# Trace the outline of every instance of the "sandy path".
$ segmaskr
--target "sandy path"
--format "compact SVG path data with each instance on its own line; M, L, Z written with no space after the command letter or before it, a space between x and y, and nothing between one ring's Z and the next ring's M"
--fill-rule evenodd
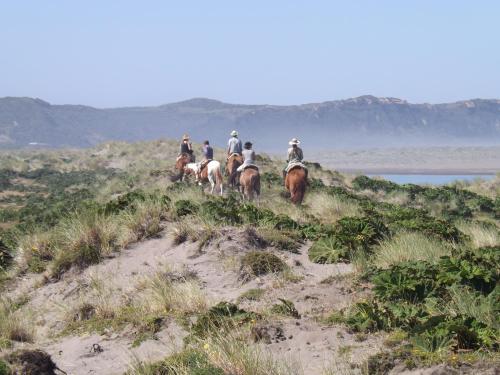
M350 286L341 280L329 284L320 282L331 275L344 275L352 272L351 266L346 264L322 265L311 263L307 257L308 243L302 247L299 255L270 249L288 263L294 274L304 277L299 283L285 282L276 276L266 276L244 283L239 278L238 258L246 252L252 249L241 229L226 229L222 237L214 241L202 251L198 251L198 244L189 242L176 246L172 246L172 240L166 233L161 237L136 244L97 265L92 266L79 273L69 271L62 280L34 288L40 277L29 275L18 281L16 289L9 294L25 293L30 299L25 309L32 312L37 329L37 339L35 345L49 352L60 368L73 375L98 374L123 374L135 360L152 361L161 359L182 347L182 339L186 332L173 321L168 321L156 340L147 340L135 349L131 347L133 339L127 329L122 332L110 332L102 336L95 334L79 336L54 337L54 333L63 330L69 309L80 301L95 280L104 280L108 288L115 292L109 297L118 303L133 291L139 281L169 267L186 267L196 274L211 303L216 303L223 300L235 302L242 293L251 288L262 288L267 290L263 300L241 303L243 308L265 313L280 298L291 300L302 316L300 320L272 316L266 319L267 323L281 328L287 339L264 346L278 357L291 358L299 362L306 375L318 374L334 359L340 355L355 362L359 362L369 354L377 351L381 338L373 335L365 341L359 342L342 328L325 326L317 322L318 315L347 306L354 300L365 294L365 290L351 290ZM96 353L91 352L93 344L98 344L104 351Z

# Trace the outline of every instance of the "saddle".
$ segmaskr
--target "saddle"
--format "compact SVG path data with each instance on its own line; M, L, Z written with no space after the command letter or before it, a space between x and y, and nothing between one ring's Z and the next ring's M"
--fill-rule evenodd
M247 169L253 169L257 171L259 171L259 169L257 165L253 164L251 164L244 166L242 169L242 171L245 171Z
M242 156L240 154L236 153L233 153L227 157L227 161L228 160L232 158L235 158L242 159Z
M286 174L287 173L291 170L295 168L303 168L307 173L307 168L303 163L299 162L291 162L293 163L289 163L285 170Z

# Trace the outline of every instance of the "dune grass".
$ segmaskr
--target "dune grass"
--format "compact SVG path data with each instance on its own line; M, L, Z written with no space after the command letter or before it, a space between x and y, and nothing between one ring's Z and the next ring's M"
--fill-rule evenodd
M291 358L287 359L283 358L278 359L274 357L268 352L257 346L248 343L241 332L234 331L224 335L212 335L200 343L201 348L211 363L222 370L224 374L259 375L300 375L302 371Z
M362 214L358 204L352 201L349 201L340 197L331 195L323 192L311 192L306 198L306 203L309 207L308 212L313 215L319 218L321 222L328 223L334 223L343 217L350 216L358 216Z
M151 308L156 311L167 314L172 313L180 315L201 313L208 309L208 301L199 284L196 280L182 278L181 280L172 281L167 274L159 273L149 280L151 291Z
M406 261L420 260L431 261L436 261L439 257L451 254L451 246L445 242L430 238L422 234L414 232L401 232L389 239L383 240L375 251L373 262L374 265L380 268L388 268L393 265Z
M477 248L488 246L496 246L500 244L500 231L493 225L488 225L484 223L465 221L461 220L456 223L457 228L467 235L470 236L473 246Z
M19 308L20 304L6 298L1 297L0 300L0 349L10 347L14 341L17 342L32 342L34 338L34 328L30 321L22 312Z

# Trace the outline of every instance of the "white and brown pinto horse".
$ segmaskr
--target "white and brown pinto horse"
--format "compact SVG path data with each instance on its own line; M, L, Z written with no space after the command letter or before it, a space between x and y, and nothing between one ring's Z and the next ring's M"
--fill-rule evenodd
M204 182L209 182L211 186L211 194L213 194L217 185L220 189L220 195L223 195L223 182L220 162L212 160L206 166L200 173L200 163L187 163L184 168L184 174L188 175L193 174L197 177L197 181L200 185Z

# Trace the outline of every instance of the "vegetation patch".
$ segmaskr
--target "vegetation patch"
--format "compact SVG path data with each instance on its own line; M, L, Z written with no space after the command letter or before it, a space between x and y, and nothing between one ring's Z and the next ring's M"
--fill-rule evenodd
M360 218L356 217L347 217L339 220L334 228L334 234L327 237L321 238L309 249L309 259L314 262L319 263L332 263L340 261L351 261L361 253L365 255L372 252L372 247L385 237L389 232L387 227L381 222L364 217Z
M193 348L187 348L180 352L174 354L161 361L150 364L139 364L131 371L126 373L130 375L174 375L181 374L204 375L224 375L225 373L222 369L213 365L206 354L201 350Z
M300 319L300 315L294 305L291 301L285 299L279 298L279 302L278 304L274 304L271 308L271 313L284 316L289 316L298 319Z
M255 289L250 289L243 293L238 297L238 301L241 302L246 300L251 301L256 301L260 300L265 293L266 292L264 289L254 288Z
M271 273L277 273L282 271L286 268L286 264L278 257L271 253L263 251L251 251L246 254L242 257L241 262L240 271L242 278L246 279Z
M223 329L225 330L229 329L230 330L250 322L254 322L258 319L260 319L260 315L252 312L248 312L240 308L235 304L227 302L220 302L211 308L205 313L199 316L198 317L196 323L191 328L191 335L200 338L206 338L210 333L218 332Z
M417 261L403 262L385 269L376 269L371 279L374 285L374 297L370 300L358 302L348 310L332 315L336 322L343 322L355 332L371 332L379 330L402 330L408 334L412 347L432 353L442 352L446 353L464 350L498 350L498 338L500 334L500 325L497 317L500 310L498 294L500 247L491 247L474 250L466 249L455 250L451 256L441 257L437 262Z

